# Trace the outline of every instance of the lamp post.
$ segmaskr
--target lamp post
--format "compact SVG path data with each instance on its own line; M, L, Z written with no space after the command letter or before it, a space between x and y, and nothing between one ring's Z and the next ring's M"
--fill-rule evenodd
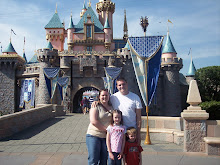
M143 17L141 15L140 22L141 27L142 26L144 33L145 38L146 36L146 32L148 25L149 25L147 16Z
M144 144L146 145L150 145L151 143L149 131L149 122L148 118L149 108L147 104L146 109L147 119L146 128L147 132L146 130L146 136ZM141 17L140 20L140 25L141 25L144 32L144 36L146 37L146 32L148 25L149 25L147 16L143 17ZM146 94L147 92L147 84L146 85ZM145 64L147 60L145 58ZM147 71L147 68L145 68L146 69ZM146 67L146 63L145 66ZM147 83L147 81L145 82Z

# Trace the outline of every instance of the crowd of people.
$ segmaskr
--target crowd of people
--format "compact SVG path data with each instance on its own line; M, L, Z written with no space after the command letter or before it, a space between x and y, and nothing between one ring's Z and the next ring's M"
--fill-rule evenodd
M99 92L98 101L94 101L91 105L91 108L89 112L90 116L90 123L88 127L86 137L86 141L88 152L88 164L91 165L109 165L121 165L123 159L124 165L142 165L142 160L141 153L143 150L140 144L141 140L140 132L141 126L141 113L142 105L139 96L133 93L128 90L128 84L126 80L120 77L117 81L117 86L118 92L110 96L110 95L107 89L104 89Z

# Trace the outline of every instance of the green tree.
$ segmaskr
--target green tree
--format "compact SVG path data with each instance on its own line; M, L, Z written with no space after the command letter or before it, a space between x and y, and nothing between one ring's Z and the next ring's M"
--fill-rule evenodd
M201 68L196 71L195 78L197 81L198 87L200 91L201 97L203 102L206 101L211 101L215 100L216 101L220 101L220 66L211 66L207 67Z

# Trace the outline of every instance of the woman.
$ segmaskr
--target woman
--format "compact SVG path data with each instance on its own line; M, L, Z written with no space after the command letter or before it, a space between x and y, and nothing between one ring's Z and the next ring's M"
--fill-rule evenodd
M111 110L113 110L109 100L110 96L107 89L104 89L99 92L99 98L97 107L92 107L90 110L90 123L88 128L86 137L86 141L88 152L88 164L91 165L96 165L98 164L103 165L107 165L107 161L108 155L106 143L106 129L111 122Z

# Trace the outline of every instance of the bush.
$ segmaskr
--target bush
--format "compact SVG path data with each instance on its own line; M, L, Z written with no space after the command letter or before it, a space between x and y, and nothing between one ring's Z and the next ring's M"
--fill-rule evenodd
M209 113L209 119L207 120L220 120L220 101L208 101L210 102L206 101L208 102L202 102L200 105L203 110L206 110L207 113Z

